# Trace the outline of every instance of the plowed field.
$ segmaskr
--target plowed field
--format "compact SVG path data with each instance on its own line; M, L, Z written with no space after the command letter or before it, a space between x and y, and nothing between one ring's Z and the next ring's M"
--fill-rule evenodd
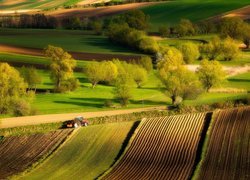
M246 107L244 108L240 108L228 110L219 111L214 118L214 122L210 138L208 145L207 153L201 168L198 179L206 179L234 180L238 179L242 180L246 180L250 179L250 107Z
M145 120L135 136L133 141L124 155L114 168L112 169L110 173L105 176L104 179L177 179L186 179L190 178L195 161L197 151L201 136L206 120L210 120L210 114L200 113L201 114L183 115L173 116L162 118L154 118Z
M4 140L0 142L0 179L5 179L10 176L16 174L25 170L26 169L45 155L54 150L58 145L64 141L67 136L73 131L71 130L61 130L43 134L38 134L27 136L28 135L22 136L16 136L4 138Z

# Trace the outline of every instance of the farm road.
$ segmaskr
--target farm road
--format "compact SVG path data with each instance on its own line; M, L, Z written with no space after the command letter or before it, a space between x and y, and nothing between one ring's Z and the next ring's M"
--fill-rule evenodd
M108 116L124 114L129 114L135 112L139 112L155 110L162 110L166 108L166 106L155 106L157 107L153 107L139 108L134 109L114 110L107 111L89 112L75 113L59 114L41 115L33 116L17 117L0 119L0 129L3 128L8 128L24 126L31 125L35 125L49 123L60 122L72 119L75 117L80 115L86 118L90 118Z

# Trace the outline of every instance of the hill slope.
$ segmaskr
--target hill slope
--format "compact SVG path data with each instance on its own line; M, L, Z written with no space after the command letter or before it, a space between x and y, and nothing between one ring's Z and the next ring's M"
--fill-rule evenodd
M127 123L117 123L113 124L99 125L82 128L75 132L71 139L60 148L49 160L44 163L39 167L23 178L24 179L53 179L79 179L79 177L86 179L93 179L100 175L104 171L112 164L118 153L120 149L123 142L131 129L133 122Z
M249 164L250 160L250 113L250 107L239 108L231 109L220 111L216 113L213 121L213 125L211 130L211 134L208 143L207 152L204 160L201 166L201 170L197 179L201 180L210 179L225 179L229 180L238 179L246 179L246 180L250 178L250 168Z
M9 176L11 176L21 172L25 170L30 166L48 153L54 150L73 130L60 130L44 134L38 134L27 136L29 135L19 136L7 137L3 139L0 143L0 179L5 179Z
M183 115L171 116L163 118L146 119L143 123L134 137L134 139L124 155L110 173L105 176L104 179L187 179L191 176L193 167L195 163L196 154L201 137L202 131L206 131L205 124L209 123L212 114L200 113L201 114Z

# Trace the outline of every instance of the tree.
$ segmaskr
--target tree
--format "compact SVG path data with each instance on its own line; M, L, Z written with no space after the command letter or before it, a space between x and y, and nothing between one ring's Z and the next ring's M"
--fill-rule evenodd
M165 93L170 97L172 101L172 105L177 105L177 98L180 97L181 99L185 99L194 98L196 97L202 92L200 83L196 75L192 72L186 69L186 67L182 65L179 65L175 66L170 66L166 69L167 68L163 68L159 69L159 75L160 79L164 86L166 92Z
M109 84L114 81L117 77L118 73L118 69L116 65L111 61L104 61L100 63L100 68L101 68L103 72L102 73L102 81L104 81L108 83Z
M94 34L101 35L102 34L103 26L102 21L98 20L95 20L91 22L91 29L96 33Z
M234 39L242 39L245 26L244 24L245 24L243 20L241 18L237 17L225 17L227 18L223 18L221 23L220 24L220 32L223 37L225 37L229 36Z
M149 56L142 56L140 60L139 61L139 65L145 69L148 73L152 71L153 67L152 60Z
M134 28L140 30L145 30L148 26L149 16L144 14L144 12L140 10L132 10L128 12L123 14L122 16L121 14L121 19L125 19L123 20L130 26L128 27Z
M207 58L210 60L214 60L218 58L222 53L221 44L221 39L219 37L215 36L216 37L213 37L211 41L209 43L205 44L202 45L200 49L201 53Z
M193 98L200 94L201 91L200 84L195 74L190 71L187 70L183 65L183 59L182 55L180 51L176 49L171 47L172 48L167 48L163 50L163 59L157 63L158 71L158 73L159 77L165 88L165 90L167 94L172 99L172 103L174 106L177 102L176 101L178 97L181 97L182 99Z
M138 88L142 88L141 87L147 80L147 71L143 68L137 65L132 65L133 67L132 71L133 75L132 74L133 78L133 79L137 85Z
M23 66L20 71L21 75L24 79L24 80L28 85L29 90L30 90L34 89L36 92L37 84L41 84L42 80L42 77L38 74L37 70L33 67L31 67L27 68Z
M115 97L119 100L121 105L123 106L127 106L129 100L132 96L131 89L132 91L131 84L131 79L127 73L122 73L120 74L119 74L116 80L114 89L114 93Z
M215 87L219 85L224 79L225 77L225 73L221 64L217 61L213 61L203 60L200 65L197 71L197 73L199 77L200 81L201 81L203 86L207 92L213 87Z
M25 83L23 78L21 78L19 72L14 68L10 66L6 63L0 63L0 114L4 114L9 112L14 109L14 103L16 100L24 98L27 94L26 93L27 84Z
M76 64L76 60L73 59L71 55L62 49L62 48L49 45L45 50L45 55L51 59L50 69L51 71L51 78L54 82L55 86L55 90L58 92L61 92L70 91L70 89L68 89L63 86L65 83L65 81L72 81L72 77L74 79L73 69L75 68Z
M250 25L246 23L245 24L245 25L243 33L243 41L246 46L246 48L249 48L250 44L250 32L249 34L250 30Z
M188 64L191 64L192 63L199 58L199 49L197 45L193 43L184 43L186 44L182 44L177 48L182 52L183 56L183 60Z
M88 79L91 83L92 84L92 88L96 88L94 87L103 79L103 75L102 70L100 67L100 64L98 62L94 61L95 62L92 62L86 65L85 70L84 68L84 73L85 73Z
M193 35L195 34L195 30L194 26L190 20L186 19L181 19L180 23L177 25L175 29L177 34L180 36Z
M221 47L222 57L223 55L224 60L229 61L235 58L239 55L240 51L238 44L231 38L229 37L227 38L222 42Z
M154 54L155 53L159 50L159 46L155 40L150 37L145 37L141 39L139 45L139 49L146 53Z
M160 26L159 28L159 32L160 36L164 37L168 37L170 34L170 28L167 26Z

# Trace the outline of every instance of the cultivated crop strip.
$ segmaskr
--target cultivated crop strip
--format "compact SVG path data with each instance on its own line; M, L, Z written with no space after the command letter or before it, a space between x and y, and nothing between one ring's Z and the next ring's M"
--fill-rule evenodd
M198 179L221 179L230 180L237 179L246 180L250 179L250 107L244 107L240 108L226 110L223 110L216 113L214 119L207 151L204 161L201 166Z
M0 179L5 179L9 176L16 174L23 171L37 161L42 157L48 153L52 151L73 131L71 130L60 130L52 132L46 134L42 134L28 135L8 137L4 139L4 140L0 142Z
M154 118L145 120L136 135L130 146L122 158L111 171L111 172L104 177L104 179L187 179L191 176L196 156L198 145L205 122L208 117L206 113L199 113L200 114L170 116L161 118Z

